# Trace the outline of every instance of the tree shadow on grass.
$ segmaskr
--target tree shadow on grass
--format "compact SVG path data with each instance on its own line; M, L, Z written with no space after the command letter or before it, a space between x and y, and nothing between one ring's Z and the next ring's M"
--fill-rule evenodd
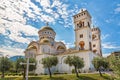
M77 80L97 80L90 77L84 76L80 76L75 79Z
M97 80L90 77L83 76L81 77L77 77L74 79L70 79L72 80ZM68 79L66 79L62 77L51 77L53 78L48 78L48 80L70 80Z
M42 78L40 77L29 77L29 80L42 80Z
M101 76L106 80L114 80L113 77Z
M47 78L50 80L68 80L63 78L64 77L53 77L51 78Z

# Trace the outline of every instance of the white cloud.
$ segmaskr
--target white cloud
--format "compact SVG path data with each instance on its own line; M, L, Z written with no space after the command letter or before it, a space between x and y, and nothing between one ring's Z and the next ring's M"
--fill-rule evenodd
M50 6L53 7L61 7L62 4L63 3L59 1L61 0L54 0L52 5Z
M105 22L110 23L112 22L112 19L106 19Z
M0 3L0 34L2 34L9 37L12 40L18 42L24 43L28 43L35 38L31 39L28 37L23 37L22 34L24 34L26 36L38 36L37 31L39 30L29 25L26 25L27 20L31 19L31 20L35 21L36 20L41 20L43 22L47 21L48 22L55 23L56 20L59 20L60 16L61 17L64 23L64 26L67 27L71 25L72 25L72 19L67 19L70 17L72 17L72 14L76 13L78 9L77 5L75 5L75 10L68 10L68 4L65 4L59 0L52 0L54 1L46 0L36 0L37 3L38 1L41 7L39 7L29 0L2 0ZM53 10L54 7L57 10Z
M120 4L117 4L117 6L120 6Z
M115 12L119 13L120 11L120 7L119 7L115 9Z
M46 7L50 7L50 0L40 0L40 2L41 6Z
M60 24L61 23L65 26L63 27L68 27L73 24L71 23L72 21L71 16L72 18L73 14L77 13L79 10L77 5L75 5L73 9L68 9L69 7L69 5L62 2L63 1L57 0L51 0L53 1L47 0L37 0L35 1L39 3L39 6L35 4L29 0L1 0L0 5L0 36L1 34L5 36L5 38L0 38L0 39L4 39L7 38L7 40L2 40L6 42L5 45L3 43L1 49L0 47L0 52L4 53L3 54L12 56L13 55L23 55L23 49L18 48L17 46L23 44L28 44L30 41L35 40L35 37L38 36L38 29L30 25L28 25L26 24L28 20L35 21L39 21L44 22L46 21L54 24L57 20ZM68 48L75 46L71 43L65 43L67 47ZM19 43L14 43L14 42L18 42ZM3 47L3 46L7 45L5 46L7 47ZM22 47L25 48L25 46ZM0 46L1 47L1 44ZM15 48L12 48L13 47Z
M72 43L65 43L65 44L67 48L67 49L72 48L74 48L76 46Z
M12 41L24 43L28 43L32 40L34 40L34 38L32 39L31 37L31 39L28 37L24 38L26 37L23 37L23 33L26 36L37 36L37 31L39 30L29 25L26 25L26 17L24 17L25 12L27 12L27 16L30 17L35 18L35 15L31 12L36 12L34 13L39 14L40 10L40 9L29 0L25 1L15 0L4 0L0 2L0 7L4 8L2 9L0 8L0 33L10 38ZM29 8L32 7L33 9L33 11Z
M102 47L106 49L120 49L120 46L117 46L113 44L115 43L107 42L106 43L102 43Z
M104 57L106 57L110 55L112 53L106 53L101 55Z
M33 27L28 25L24 25L20 23L16 22L7 22L4 27L4 25L1 25L0 29L2 29L2 32L0 32L4 35L8 34L6 35L13 41L23 43L27 43L28 44L31 40L35 40L31 38L30 40L29 37L23 37L22 34L24 34L26 36L37 36L38 35L37 32L39 30Z
M4 48L0 48L0 54L5 56L8 55L9 57L17 55L21 55L24 56L24 49L18 48L6 47L2 47Z
M106 35L102 35L101 38L103 40L110 36L109 34L104 34Z
M64 43L67 48L67 49L75 47L76 46L72 43L69 43L64 40L56 40L56 41L60 42L59 41Z
M55 0L51 1L51 2L50 4L50 0L46 0L44 1L40 0L42 1L35 0L41 4L43 5L41 5L43 9L42 10L43 13L45 12L46 14L42 14L40 16L42 17L39 17L43 20L42 21L52 22L55 23L55 21L59 20L57 21L61 20L58 18L62 18L62 20L64 23L64 27L66 27L66 26L68 27L71 26L66 24L71 23L71 25L72 25L71 21L72 22L71 16L72 17L74 13L76 13L77 10L78 12L78 8L75 6L74 10L68 10L69 5L64 3L63 2L59 0ZM49 6L44 5L46 4ZM49 15L45 15L47 14L48 14ZM71 19L68 19L69 18Z
M2 26L0 29L0 34L5 34L6 31L5 30Z
M115 13L120 13L120 4L117 4L117 8L113 11L115 11Z
M51 17L47 15L42 14L44 15L41 15L42 20L41 18L42 21L50 22L54 22L54 18Z

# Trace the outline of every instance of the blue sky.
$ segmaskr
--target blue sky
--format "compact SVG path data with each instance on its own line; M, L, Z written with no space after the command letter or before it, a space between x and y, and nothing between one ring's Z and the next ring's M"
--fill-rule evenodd
M29 43L34 40L34 41L38 40L38 31L41 27L47 25L44 23L49 22L49 26L51 26L55 31L57 35L56 36L56 40L58 41L62 41L65 43L67 47L74 47L74 43L75 39L74 34L73 15L78 13L82 7L88 10L92 17L92 25L94 25L100 28L101 30L102 50L104 56L105 56L111 53L111 52L120 50L120 0L4 0L0 2L0 54L12 56L15 55L24 55L23 52L26 48Z

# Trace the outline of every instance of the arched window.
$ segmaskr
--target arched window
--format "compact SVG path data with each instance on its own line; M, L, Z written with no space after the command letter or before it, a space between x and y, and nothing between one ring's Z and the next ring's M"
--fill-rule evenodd
M84 41L80 41L79 45L81 50L84 50L84 45L85 45Z
M84 22L81 22L80 20L79 24L79 28L83 27L84 26Z
M88 21L88 27L90 27L90 23Z
M92 46L90 41L89 44L89 49L92 50Z
M82 26L84 27L84 22L82 22Z
M79 28L79 24L77 24L77 28Z

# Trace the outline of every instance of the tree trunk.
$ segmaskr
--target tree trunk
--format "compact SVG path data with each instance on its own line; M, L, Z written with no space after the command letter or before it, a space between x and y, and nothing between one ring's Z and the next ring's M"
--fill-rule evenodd
M98 70L101 77L102 75L102 74L99 68Z
M75 65L75 69L76 77L79 77L76 66Z
M18 71L17 69L16 72L16 76L18 72Z
M50 68L48 66L48 69L50 77L51 79L52 76Z
M4 78L4 71L2 71L2 75L1 78Z
M23 73L23 77L25 80L26 69L24 69Z

